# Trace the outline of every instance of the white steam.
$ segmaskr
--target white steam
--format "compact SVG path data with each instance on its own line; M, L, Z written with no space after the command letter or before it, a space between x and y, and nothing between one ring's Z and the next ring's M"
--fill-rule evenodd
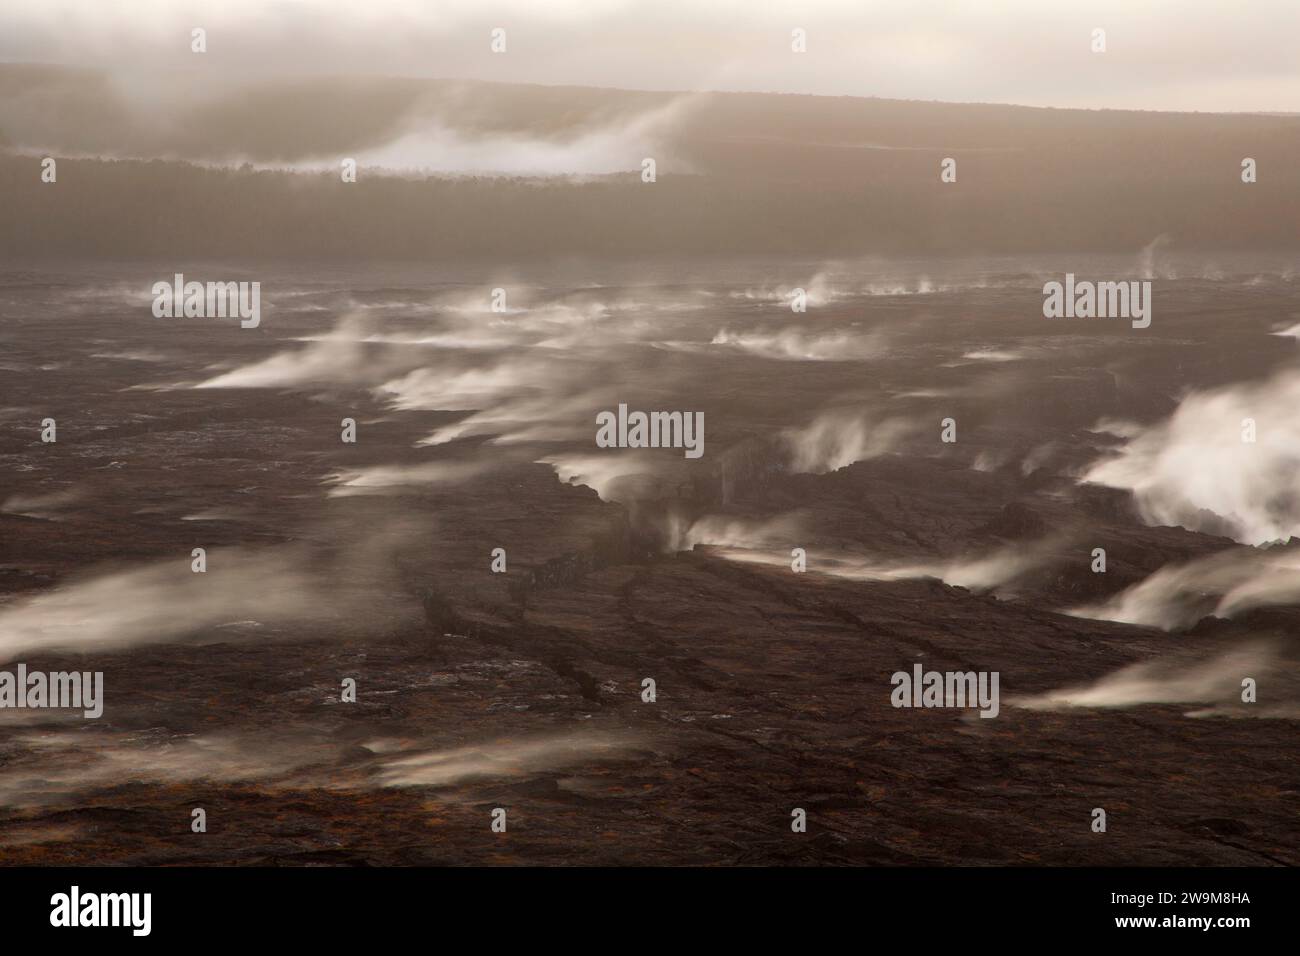
M1190 530L1229 534L1242 543L1258 544L1287 539L1300 532L1300 419L1294 412L1300 405L1300 371L1288 370L1262 383L1230 386L1188 395L1168 420L1138 431L1120 452L1094 464L1085 475L1085 480L1132 491L1147 524L1182 526Z
M859 410L837 409L820 414L806 427L786 430L782 435L791 456L791 468L794 472L820 474L837 470L859 461L881 456L894 450L913 429L912 423L898 418L887 418L872 422Z
M715 335L709 344L729 348L764 358L792 361L856 361L880 357L883 341L879 334L862 335L849 332L811 333L795 327L774 332L732 332L724 328Z
M1115 621L1170 630L1188 627L1207 616L1228 618L1256 607L1300 603L1300 552L1295 549L1258 551L1235 549L1189 563L1161 568L1142 581L1103 603L1073 609L1067 612L1074 616Z
M1017 706L1037 710L1063 710L1071 708L1123 708L1154 704L1210 704L1214 708L1193 713L1188 716L1243 715L1249 712L1242 706L1243 679L1250 678L1258 684L1276 671L1275 650L1269 645L1258 643L1228 651L1210 660L1190 664L1179 661L1144 662L1128 666L1093 683L1052 691L1018 702ZM1278 707L1261 705L1260 716L1296 716L1294 704Z

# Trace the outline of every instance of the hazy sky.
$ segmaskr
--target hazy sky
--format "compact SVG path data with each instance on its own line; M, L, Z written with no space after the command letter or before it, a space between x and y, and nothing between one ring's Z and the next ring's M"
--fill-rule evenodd
M0 59L120 67L188 67L196 70L373 73L668 90L750 90L1060 106L1218 111L1241 110L1300 111L1300 0L942 0L807 0L221 0L0 0ZM190 52L190 29L196 25L208 30L208 52L201 57ZM490 53L489 32L495 26L507 30L507 53ZM791 29L807 30L808 53L791 53ZM1106 30L1107 53L1091 53L1091 33L1097 26Z

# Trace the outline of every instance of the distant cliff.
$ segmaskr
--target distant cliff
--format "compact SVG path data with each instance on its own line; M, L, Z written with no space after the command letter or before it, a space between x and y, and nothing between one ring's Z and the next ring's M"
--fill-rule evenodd
M912 254L1077 250L1135 251L1165 233L1180 247L1255 248L1300 246L1300 117L1091 111L760 94L671 94L423 80L317 79L209 96L193 109L158 115L126 101L93 72L0 64L0 251L7 255L55 255L407 259L557 255ZM551 165L595 163L583 143L598 142L629 169L601 176L383 176L361 161L357 183L342 183L338 162L413 135L448 136L468 166L485 166L533 150ZM657 160L657 182L642 183L638 165L644 152ZM58 183L42 183L40 158L58 159ZM940 183L940 162L957 159L957 181ZM1241 162L1256 159L1258 182L1241 182ZM445 160L436 137L418 155Z

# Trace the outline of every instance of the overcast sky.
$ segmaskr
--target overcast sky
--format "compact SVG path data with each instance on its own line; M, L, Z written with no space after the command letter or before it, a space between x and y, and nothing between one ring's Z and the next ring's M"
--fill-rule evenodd
M807 0L267 0L0 0L0 59L113 67L183 67L231 75L249 71L371 73L668 90L749 90L1099 108L1300 112L1300 0L941 0ZM197 25L208 30L208 52L200 58L190 52L190 30ZM507 30L507 53L491 54L489 32L495 26ZM791 53L791 29L807 30L807 54ZM1092 30L1105 29L1107 53L1091 53Z

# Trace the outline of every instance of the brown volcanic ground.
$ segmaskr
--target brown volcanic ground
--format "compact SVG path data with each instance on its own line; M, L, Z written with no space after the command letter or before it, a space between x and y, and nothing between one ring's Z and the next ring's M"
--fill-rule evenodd
M0 850L6 863L489 864L1296 864L1296 608L1273 608L1176 632L1066 616L1060 610L1115 594L1168 564L1247 548L1213 535L1143 525L1126 492L1079 484L1073 475L1116 441L1089 429L1101 418L1164 419L1187 389L1260 379L1295 362L1295 340L1267 334L1297 321L1294 273L1184 269L1157 282L1154 324L1041 318L1041 277L1084 268L1071 263L860 263L843 271L860 281L795 317L769 285L773 263L593 265L560 271L299 268L246 273L222 264L186 268L187 277L262 280L263 325L152 318L147 290L174 266L10 267L0 287L0 646L5 668L104 670L107 706L98 722L51 712L0 711ZM1106 709L1033 710L1016 701L1059 688L1091 684L1132 663L1196 664L1263 640L1276 650L1254 706L1223 698ZM593 446L594 413L624 400L634 408L704 410L705 457L656 450L641 477L606 493L559 481L544 456L622 456ZM436 446L416 442L502 397L401 408L376 387L428 366L433 391L514 358L541 363L515 371L531 385L500 422ZM904 424L888 451L825 474L794 474L780 450L783 432L845 407ZM1039 557L1009 585L983 593L928 578L864 582L819 572L853 556L924 564L1007 549ZM889 675L912 666L1001 672L1002 713L891 708ZM736 561L728 547L683 539L679 530L705 514L758 523L784 519L768 564ZM710 343L720 330L829 336L834 354L807 361ZM454 310L500 283L527 308L504 318ZM186 388L281 354L260 387ZM294 339L327 333L348 313L377 341L333 347ZM503 337L471 349L414 338L492 328ZM819 267L785 264L786 285L807 284ZM789 571L789 548L808 548L810 574ZM208 575L190 574L191 548L208 548ZM358 444L339 442L341 417L359 421ZM959 442L940 444L939 421L957 418ZM1090 573L1091 548L1107 548L1108 573ZM39 422L57 419L58 444L40 444ZM507 548L509 572L489 572L492 548ZM343 678L357 679L358 703L338 702ZM508 833L488 829L493 807L508 809ZM207 810L208 833L190 832L191 808ZM494 444L519 421L545 429ZM808 810L808 833L790 832L793 807ZM1090 832L1091 810L1107 809L1108 833ZM657 702L640 701L644 677L657 681ZM965 357L984 349L1014 353L1007 361Z

